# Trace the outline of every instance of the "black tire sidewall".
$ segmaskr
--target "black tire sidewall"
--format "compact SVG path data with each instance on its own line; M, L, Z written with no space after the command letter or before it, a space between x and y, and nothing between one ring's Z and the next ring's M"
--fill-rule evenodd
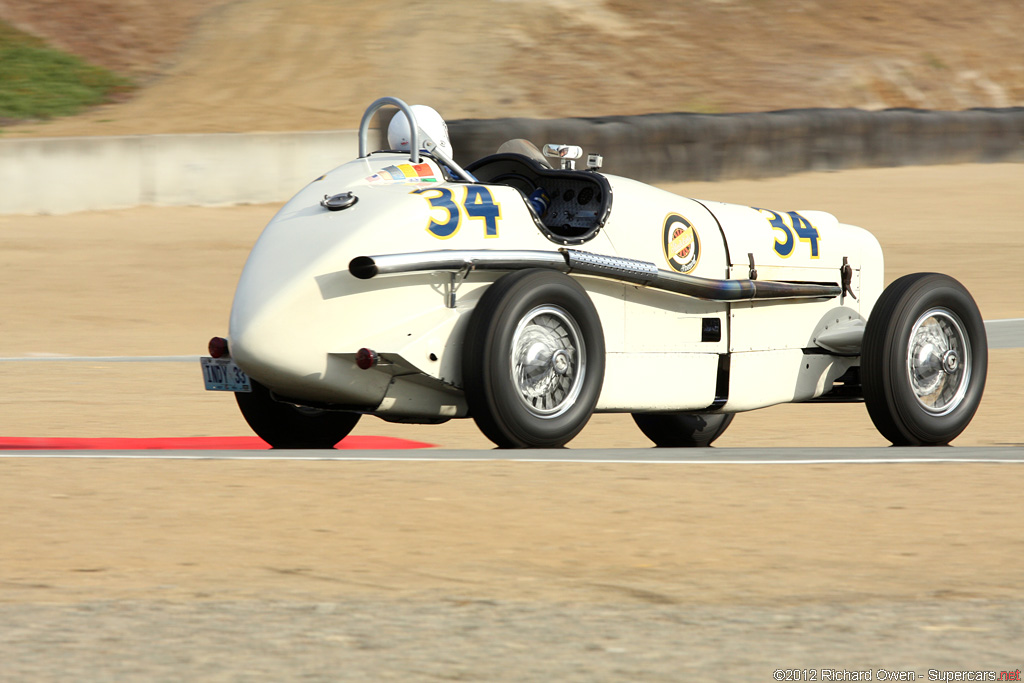
M326 410L313 412L300 410L295 406L275 400L268 388L251 379L252 392L235 392L236 401L245 420L257 435L274 448L316 449L321 448L332 448L351 432L360 418L361 414Z
M958 436L971 421L981 401L987 374L987 338L982 318L975 302L963 285L948 276L935 273L917 273L898 279L883 293L866 326L862 356L862 383L868 411L880 432L895 445L944 445ZM922 314L931 309L941 309L953 314L960 322L970 347L970 375L966 392L959 404L949 414L937 415L929 412L919 402L910 383L906 359L914 325Z
M658 447L682 447L691 448L708 447L724 432L734 418L735 413L637 413L632 416L639 429Z
M605 351L603 330L595 307L584 289L570 277L557 272L540 269L530 269L503 276L485 291L473 312L464 343L464 385L471 413L484 434L500 447L560 447L577 435L588 421L600 395L604 377ZM564 310L578 325L586 356L585 374L580 392L575 402L560 416L545 418L532 413L523 403L511 378L511 344L517 325L528 312L540 305L554 305Z

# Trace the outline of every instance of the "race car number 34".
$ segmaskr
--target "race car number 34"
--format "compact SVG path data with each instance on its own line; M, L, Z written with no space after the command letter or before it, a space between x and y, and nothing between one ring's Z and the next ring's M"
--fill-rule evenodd
M204 378L206 391L224 391L248 393L252 391L249 379L245 372L228 358L201 357L200 360Z

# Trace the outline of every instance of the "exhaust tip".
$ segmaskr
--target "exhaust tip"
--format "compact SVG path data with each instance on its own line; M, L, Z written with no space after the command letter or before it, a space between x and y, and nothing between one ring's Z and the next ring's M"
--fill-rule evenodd
M378 274L379 270L372 257L365 256L360 256L350 260L349 269L352 274L359 279L370 279L374 277Z

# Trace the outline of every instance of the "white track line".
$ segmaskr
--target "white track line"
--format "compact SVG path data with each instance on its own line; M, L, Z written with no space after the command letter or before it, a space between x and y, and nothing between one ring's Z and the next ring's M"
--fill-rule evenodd
M1017 454L1015 458L962 457L958 458L844 458L826 459L818 458L783 460L771 459L715 460L693 459L668 460L634 459L554 458L516 458L505 455L492 457L418 457L358 456L266 456L222 454L210 455L156 454L116 454L104 453L90 454L53 452L41 453L37 452L25 453L8 451L0 453L0 459L102 459L125 460L174 460L195 461L208 460L275 461L385 462L456 463L505 462L561 464L630 464L653 465L799 465L854 464L1009 463L1024 464L1024 452Z
M0 357L0 362L84 362L107 363L132 362L199 362L200 356L196 355L182 355L178 356L39 356L17 357Z

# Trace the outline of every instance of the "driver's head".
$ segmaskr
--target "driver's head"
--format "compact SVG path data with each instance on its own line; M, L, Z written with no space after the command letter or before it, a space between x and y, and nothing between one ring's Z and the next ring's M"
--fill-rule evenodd
M411 107L421 133L420 146L423 147L423 133L432 140L447 158L454 158L446 123L439 113L431 107L423 105L412 105ZM410 151L410 128L408 120L404 112L400 111L391 120L388 130L388 142L391 150Z

